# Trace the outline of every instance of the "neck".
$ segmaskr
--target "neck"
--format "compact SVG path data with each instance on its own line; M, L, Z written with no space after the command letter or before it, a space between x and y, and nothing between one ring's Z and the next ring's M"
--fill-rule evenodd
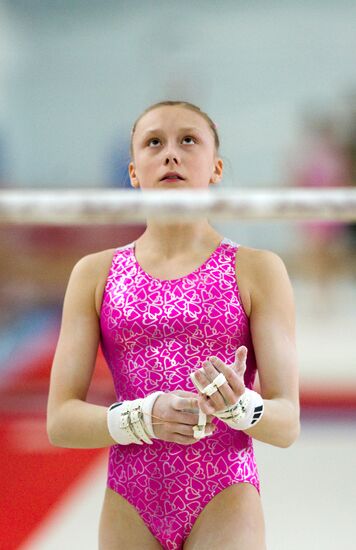
M159 222L156 220L147 220L147 226L145 232L141 235L137 241L146 249L150 249L159 256L168 258L199 249L205 246L209 247L213 241L217 242L222 239L221 235L210 225L207 219L191 222L173 222L175 223Z

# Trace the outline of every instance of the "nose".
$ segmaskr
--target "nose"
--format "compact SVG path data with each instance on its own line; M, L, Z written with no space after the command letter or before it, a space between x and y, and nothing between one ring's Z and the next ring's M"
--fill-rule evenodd
M173 154L167 154L165 160L165 165L169 165L169 164L173 163L177 165L179 164L179 162L177 156Z
M165 163L165 165L174 164L178 165L180 161L178 153L174 145L174 144L171 143L166 149L164 153Z

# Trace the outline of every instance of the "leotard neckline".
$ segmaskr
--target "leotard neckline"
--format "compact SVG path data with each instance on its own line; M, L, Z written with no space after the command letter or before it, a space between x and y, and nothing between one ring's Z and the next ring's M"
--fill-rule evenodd
M131 251L136 265L138 270L148 278L151 280L160 282L165 283L171 283L179 281L192 276L196 274L206 266L206 265L220 249L223 244L231 241L224 237L215 249L205 261L197 268L192 272L180 277L172 279L162 279L155 277L151 275L143 269L137 260L135 252L136 245L136 241L131 242Z

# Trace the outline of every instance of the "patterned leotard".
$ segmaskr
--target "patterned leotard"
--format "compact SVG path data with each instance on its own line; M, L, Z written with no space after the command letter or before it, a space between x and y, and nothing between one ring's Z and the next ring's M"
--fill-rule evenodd
M157 279L145 272L137 262L135 254L135 242L116 249L104 290L100 317L102 350L112 373L118 401L133 400L158 390L169 392L179 389L198 393L188 374L202 366L203 361L214 355L227 364L234 363L236 349L243 344L248 348L247 367L245 374L245 387L252 388L256 372L256 362L250 333L249 320L242 306L235 274L235 262L238 245L225 237L209 258L197 269L188 275L172 280ZM181 549L200 513L213 497L228 486L242 482L252 483L259 492L259 480L251 437L241 431L234 430L214 416L213 421L218 428L214 434L190 445L186 445L154 439L152 445L145 444L115 445L110 448L108 472L108 487L117 492L135 507L149 529L166 550Z

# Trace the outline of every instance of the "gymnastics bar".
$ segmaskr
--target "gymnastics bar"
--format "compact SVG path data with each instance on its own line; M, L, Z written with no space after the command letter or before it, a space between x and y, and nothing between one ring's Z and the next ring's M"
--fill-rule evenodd
M0 190L0 224L64 225L107 224L134 224L145 221L147 217L173 222L208 216L209 221L248 220L336 220L346 222L356 222L356 189L351 187L320 189L298 188L268 188L238 189L231 187L221 189L209 190L165 189L145 191L131 189L84 188L86 189L40 190L34 189Z

